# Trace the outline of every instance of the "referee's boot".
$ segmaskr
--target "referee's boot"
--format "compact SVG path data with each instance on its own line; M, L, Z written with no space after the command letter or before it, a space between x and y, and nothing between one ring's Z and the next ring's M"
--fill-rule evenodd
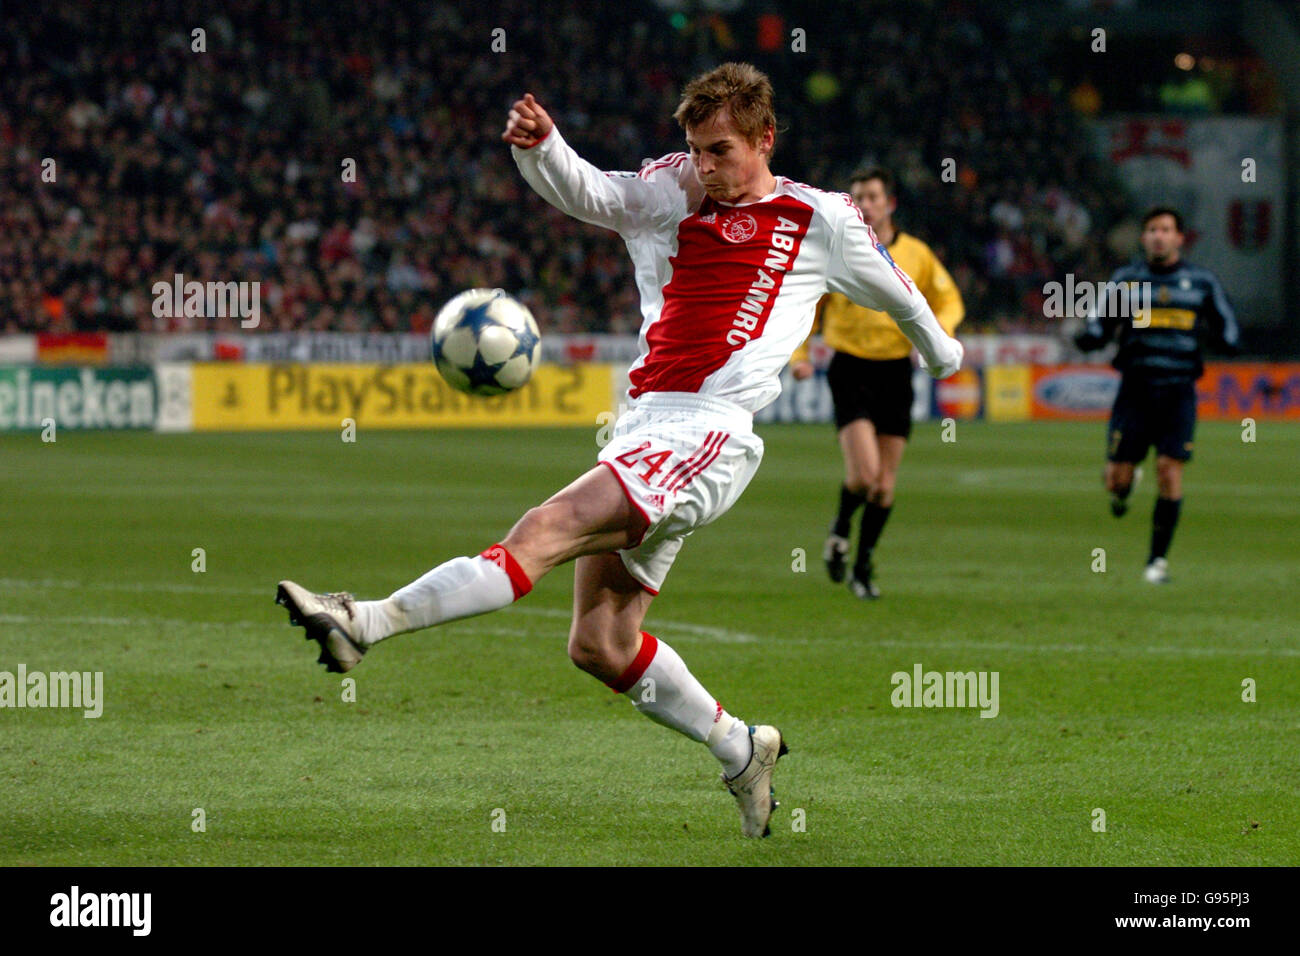
M832 530L826 539L823 552L823 557L827 571L831 581L838 584L845 580L846 572L846 557L850 549L850 542L848 538L838 535Z
M873 566L870 562L864 565L855 565L849 581L849 588L856 597L862 600L874 600L880 598L880 591L873 580Z
M1145 567L1143 577L1147 583L1156 584L1169 584L1168 563L1166 557L1158 557L1152 559Z

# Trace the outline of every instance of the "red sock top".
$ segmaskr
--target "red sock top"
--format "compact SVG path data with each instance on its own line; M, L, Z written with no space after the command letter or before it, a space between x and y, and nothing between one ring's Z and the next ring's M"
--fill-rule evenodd
M624 672L615 681L608 684L615 693L623 693L633 687L640 679L647 669L657 652L658 642L654 635L641 631L642 641L640 649L634 659Z
M503 569L507 574L510 580L514 594L514 600L518 600L531 591L533 585L531 581L510 552L502 544L498 543L481 552L479 556L485 558Z

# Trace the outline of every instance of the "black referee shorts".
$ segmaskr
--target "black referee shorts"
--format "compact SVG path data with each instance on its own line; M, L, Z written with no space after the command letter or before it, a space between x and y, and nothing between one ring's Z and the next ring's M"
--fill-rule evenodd
M1107 440L1108 460L1113 462L1138 463L1145 459L1150 447L1154 445L1158 454L1182 461L1191 459L1197 407L1194 381L1153 384L1140 377L1125 375L1122 379L1109 422Z
M914 396L912 381L913 368L910 358L879 360L865 359L837 351L829 364L827 376L833 399L837 429L861 418L872 421L877 433L909 438L912 426L911 412Z

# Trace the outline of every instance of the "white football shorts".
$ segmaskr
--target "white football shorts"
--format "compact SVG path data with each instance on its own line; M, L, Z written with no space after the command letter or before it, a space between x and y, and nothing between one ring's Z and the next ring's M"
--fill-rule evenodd
M759 467L765 445L752 429L752 413L729 401L680 392L651 392L637 398L615 423L609 443L599 452L598 461L614 473L632 504L645 515L649 525L638 545L618 552L629 572L652 594L657 594L687 535L717 519L737 501Z

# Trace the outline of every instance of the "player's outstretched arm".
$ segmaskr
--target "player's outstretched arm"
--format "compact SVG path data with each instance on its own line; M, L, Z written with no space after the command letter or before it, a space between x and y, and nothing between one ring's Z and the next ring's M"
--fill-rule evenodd
M511 147L512 156L526 181L547 202L574 218L628 235L640 229L671 207L673 200L684 201L677 180L677 167L656 167L653 175L640 175L634 172L603 172L582 158L567 144L547 111L529 93L512 105L502 137Z
M829 291L840 292L857 304L888 313L919 352L924 367L934 378L945 378L955 373L961 366L964 354L963 346L945 331L915 284L889 257L872 230L854 212L841 217L832 247L827 279Z
M944 379L954 374L961 368L964 357L964 348L960 342L945 331L924 299L918 296L920 303L919 307L908 311L886 309L904 334L919 351L924 369L935 379Z

